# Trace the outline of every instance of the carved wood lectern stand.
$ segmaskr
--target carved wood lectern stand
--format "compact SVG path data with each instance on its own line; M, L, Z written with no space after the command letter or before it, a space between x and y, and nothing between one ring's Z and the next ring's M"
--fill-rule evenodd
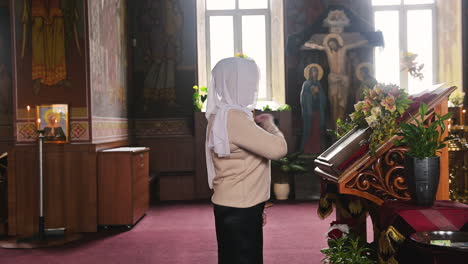
M363 146L370 133L370 128L354 129L338 141L315 160L316 167L315 174L320 177L329 188L325 188L322 197L328 194L326 190L334 189L334 195L344 197L344 200L355 200L363 207L363 211L370 212L374 225L374 236L375 242L379 231L375 230L378 217L376 210L386 200L411 200L407 187L403 162L406 148L393 146L393 143L397 136L390 138L381 145L373 157ZM428 116L425 120L430 120L435 113L442 115L448 113L448 97L457 87L440 88L413 96L413 102L425 102L433 114ZM443 148L440 153L440 181L437 194L437 200L449 200L449 163L448 148ZM348 211L356 211L355 203L346 202L346 206L336 204L337 212L337 221L351 213ZM331 203L321 201L321 205L329 206L331 210ZM320 216L326 217L331 211L327 211ZM359 228L365 233L365 215L364 218L364 228Z

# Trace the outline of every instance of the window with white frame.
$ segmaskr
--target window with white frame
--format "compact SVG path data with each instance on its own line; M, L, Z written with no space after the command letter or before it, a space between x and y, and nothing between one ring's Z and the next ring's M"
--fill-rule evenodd
M198 70L198 79L199 85L205 86L209 84L211 69L223 58L232 57L237 53L242 53L255 60L260 69L261 75L258 96L259 101L274 101L280 104L284 103L284 49L282 1L272 0L197 0Z
M375 29L383 32L385 43L385 48L377 48L375 51L375 60L376 78L379 82L394 83L406 88L410 94L414 94L431 87L437 81L436 74L436 52L437 48L436 35L436 7L435 0L372 0L374 13ZM413 77L406 71L401 71L400 61L403 54L407 54L408 52L413 53L418 55L415 61L419 64L424 64L422 71L423 79Z

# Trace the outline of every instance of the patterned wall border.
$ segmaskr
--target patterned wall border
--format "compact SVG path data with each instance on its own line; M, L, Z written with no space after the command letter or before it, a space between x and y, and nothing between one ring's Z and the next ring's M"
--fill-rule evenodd
M32 120L30 123L24 122L17 122L16 125L16 141L19 142L33 142L37 140L37 135L36 126L35 124Z
M73 144L73 142L86 142L90 140L89 121L81 121L71 120L70 123L70 140ZM37 140L37 134L35 122L31 121L32 122L17 122L16 127L16 141L21 143L22 142L33 142Z
M93 117L92 124L92 139L93 143L101 143L122 140L128 140L129 136L129 126L128 119L118 118L111 118Z
M90 139L89 122L87 121L71 121L70 124L70 137L71 141L89 141Z
M25 108L18 108L16 113L17 117L16 128L16 133L15 137L17 142L22 143L28 143L33 142L37 140L37 135L35 123L36 121L36 111L35 106L31 106L31 111L29 114ZM86 107L72 107L70 111L70 142L88 142L90 139L90 133L88 117L88 111ZM11 136L15 133L11 132Z
M155 137L159 136L176 135L193 135L193 128L192 121L187 118L172 118L170 119L138 119L134 121L134 130L133 132L136 137L140 138Z

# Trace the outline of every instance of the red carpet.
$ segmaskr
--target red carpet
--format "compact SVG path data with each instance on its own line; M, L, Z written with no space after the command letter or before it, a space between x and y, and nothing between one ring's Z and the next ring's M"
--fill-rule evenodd
M182 264L215 264L217 260L216 240L214 226L214 219L211 206L207 204L193 204L179 205L161 205L153 207L144 219L130 231L120 233L102 232L83 241L58 248L29 250L10 250L0 249L0 264L36 264L49 263L54 264L65 263L69 264L80 263L118 264L123 263ZM268 217L268 222L264 229L264 263L312 264L319 263L324 256L318 251L326 246L325 233L334 216L322 221L316 215L317 202L312 203L286 204L276 204L266 210Z

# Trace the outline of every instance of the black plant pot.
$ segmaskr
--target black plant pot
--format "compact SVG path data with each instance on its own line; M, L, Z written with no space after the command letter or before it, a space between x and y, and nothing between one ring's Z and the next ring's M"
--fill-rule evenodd
M423 159L411 157L406 157L405 160L406 176L408 189L413 201L420 206L432 206L435 200L440 176L440 161L439 157L428 157Z

